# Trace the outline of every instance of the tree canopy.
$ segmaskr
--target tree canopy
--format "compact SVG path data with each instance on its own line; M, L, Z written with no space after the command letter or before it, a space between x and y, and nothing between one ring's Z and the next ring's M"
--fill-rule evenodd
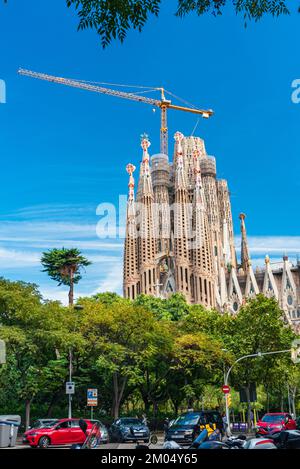
M67 0L67 7L73 7L77 10L79 18L79 29L83 29L90 28L96 30L101 40L102 46L105 47L110 44L113 39L117 39L123 42L129 29L133 29L141 31L151 15L158 16L164 0ZM266 14L277 16L289 13L286 0L178 0L175 15L181 18L193 12L199 16L206 13L210 13L217 16L222 14L226 6L231 5L235 13L243 15L245 22L252 19L256 21Z
M161 6L168 0L65 0L68 7L73 7L77 12L79 19L78 30L91 29L95 30L99 36L103 47L107 47L113 40L117 39L123 42L125 39L128 31L132 29L141 32L143 28L151 16L159 16ZM243 16L245 26L249 20L257 21L267 14L276 17L289 14L288 0L178 0L174 12L176 16L182 18L187 15L193 13L199 16L207 13L217 16L222 15L226 7L231 7L236 14ZM9 3L9 0L4 0L4 3Z
M74 415L87 417L86 390L91 387L98 388L100 399L99 408L95 410L95 416L107 422L121 414L134 415L146 412L150 418L157 420L160 414L174 416L189 407L199 408L203 406L224 409L224 398L221 391L225 371L241 356L251 353L289 349L294 338L294 332L282 321L282 313L276 302L261 295L245 304L237 316L206 309L199 305L188 305L181 295L176 294L165 300L141 295L134 302L109 292L79 299L75 306L64 307L58 302L44 301L35 285L0 279L0 338L6 342L7 354L7 363L0 368L0 405L2 413L21 413L29 424L30 416L63 418L67 415L67 400L65 394L65 383L68 379L68 352L72 349L73 378L76 384L76 392L73 399L73 409ZM230 384L233 389L233 403L236 413L244 408L237 397L239 388L255 381L258 387L259 402L255 405L257 409L288 409L287 392L293 397L293 407L299 394L300 379L299 370L287 354L245 360L234 366L230 378Z
M73 305L74 297L74 285L80 281L82 277L81 273L83 269L91 264L91 262L81 254L80 250L73 248L68 249L64 248L60 249L55 248L43 253L41 260L42 265L44 268L43 272L47 272L51 279L55 280L60 285L65 285L69 286L69 305Z

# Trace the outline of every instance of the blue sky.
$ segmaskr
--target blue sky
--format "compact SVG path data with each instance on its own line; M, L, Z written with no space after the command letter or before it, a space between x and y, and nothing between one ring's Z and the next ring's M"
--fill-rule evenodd
M122 239L99 239L96 235L96 225L99 219L95 208L102 202L117 204L119 195L127 192L127 175L124 168L129 161L138 165L141 156L139 135L147 131L152 142L151 153L159 151L159 113L154 114L149 106L17 76L17 68L22 67L57 75L94 81L155 86L162 86L196 105L215 109L213 119L200 121L196 134L205 139L207 151L217 159L218 175L228 179L231 191L235 230L238 235L238 214L243 210L247 215L247 228L255 262L260 264L266 252L276 260L286 251L293 259L300 252L299 181L299 128L300 106L291 102L291 82L300 76L298 51L300 14L275 20L268 18L243 28L243 20L229 11L220 18L190 16L182 20L174 17L175 2L166 2L158 19L151 19L142 34L131 32L124 44L114 43L103 52L95 32L76 32L77 16L60 0L23 2L9 2L9 6L0 5L0 79L5 80L7 88L7 103L0 106L0 147L1 169L0 204L0 275L10 278L37 282L46 297L65 299L65 289L58 288L41 270L39 260L41 251L56 246L78 246L93 262L77 290L79 295L108 290L121 291L122 275ZM195 116L174 111L169 113L170 138L178 130L189 136L197 122Z

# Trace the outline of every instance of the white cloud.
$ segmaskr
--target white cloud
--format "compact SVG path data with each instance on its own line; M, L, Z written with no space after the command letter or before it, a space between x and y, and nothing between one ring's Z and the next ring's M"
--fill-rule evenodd
M97 289L93 293L93 294L110 291L121 293L122 289L122 263L120 262L116 265L111 267L108 271L106 275L100 283Z
M260 253L266 254L271 253L278 253L282 254L287 253L300 253L300 236L249 236L248 241L251 254ZM236 237L235 240L236 247L239 251L240 247L240 237Z
M28 266L34 266L40 264L40 255L37 253L27 251L4 249L6 248L0 248L0 264L1 270L5 268L22 268Z

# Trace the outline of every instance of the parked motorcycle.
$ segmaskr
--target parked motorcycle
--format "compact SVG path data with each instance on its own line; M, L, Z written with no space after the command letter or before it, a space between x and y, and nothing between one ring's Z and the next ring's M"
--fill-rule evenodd
M206 428L200 434L193 442L189 449L194 449L198 450L207 449L219 449L217 450L226 449L276 449L276 446L272 439L268 438L252 438L248 440L245 435L240 435L236 437L231 437L224 441L220 441L218 437L212 433L209 437ZM168 441L164 443L163 449L184 449L177 443L173 441Z
M300 431L298 430L284 430L280 432L273 432L269 434L265 437L263 438L268 438L273 441L274 445L279 449L300 449Z

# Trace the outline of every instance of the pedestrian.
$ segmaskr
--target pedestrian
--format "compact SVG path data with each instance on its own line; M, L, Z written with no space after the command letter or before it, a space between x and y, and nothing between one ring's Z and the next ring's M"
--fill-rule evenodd
M255 428L254 427L254 414L252 410L250 410L250 415L251 429Z
M165 419L164 426L164 430L166 434L169 428L170 421L168 417Z

